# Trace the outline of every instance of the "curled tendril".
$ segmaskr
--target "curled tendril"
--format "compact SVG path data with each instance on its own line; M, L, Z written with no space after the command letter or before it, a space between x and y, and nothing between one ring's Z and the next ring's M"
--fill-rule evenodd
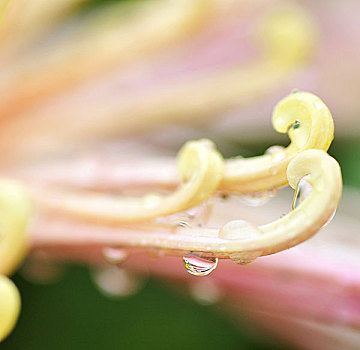
M0 234L0 341L5 338L14 326L16 322L20 309L20 296L16 287L6 276L12 273L23 259L27 251L28 246L25 237L26 230L30 214L30 204L27 193L18 183L10 181L0 181L0 225L1 229Z
M323 151L311 149L298 153L290 163L287 171L287 175L290 185L295 189L303 176L308 175L307 180L312 184L312 192L297 208L281 219L263 226L257 227L245 221L237 220L229 222L220 229L200 228L179 228L176 232L162 229L146 233L137 228L133 230L124 228L115 231L108 235L95 231L85 239L89 245L94 240L99 244L111 244L129 249L143 250L155 249L170 255L183 255L190 251L197 252L205 257L229 258L241 264L250 262L262 255L272 254L283 250L300 243L315 234L332 216L340 200L342 191L342 178L340 168L336 160ZM60 229L50 235L51 237L40 236L37 244L42 246L65 243L68 239ZM81 242L79 236L74 240L74 244ZM84 232L90 233L91 229L85 227Z
M213 143L208 140L200 140L186 143L180 151L178 157L178 167L183 183L176 192L168 196L164 196L157 194L150 194L140 198L112 197L86 192L79 194L73 194L59 191L54 195L50 196L37 196L41 204L49 210L58 211L90 221L121 222L131 222L145 220L168 215L185 210L202 202L208 198L216 189L223 176L223 160L221 155L215 148Z
M276 151L272 154L267 154L258 157L230 160L226 162L224 178L219 188L226 191L243 192L253 192L266 190L281 187L287 184L286 170L289 164L299 152L312 148L324 150L328 149L333 139L334 131L334 123L330 112L324 103L316 96L310 93L301 91L291 94L280 101L274 110L272 120L273 126L275 130L281 133L288 133L291 141L290 145L286 148Z

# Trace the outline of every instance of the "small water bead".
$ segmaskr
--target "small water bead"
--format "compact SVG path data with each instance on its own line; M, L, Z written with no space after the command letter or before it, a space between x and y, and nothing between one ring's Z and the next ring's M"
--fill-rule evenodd
M249 264L253 262L260 256L261 256L261 252L250 252L242 253L238 252L236 253L231 253L230 256L231 261L239 265L245 265Z
M283 146L279 145L275 145L270 147L265 151L266 156L267 155L272 155L276 153L277 152L282 151L286 148Z
M134 294L139 291L143 283L142 279L138 278L138 276L134 276L128 272L128 271L115 266L108 267L103 267L97 268L92 271L92 278L99 290L105 295L111 297L121 298L130 296Z
M53 284L59 282L65 274L65 270L63 266L62 266L57 263L45 258L35 255L34 255L27 258L25 262L22 266L20 270L21 275L28 281L32 283L39 284Z
M322 226L325 227L330 224L330 223L333 219L336 213L336 209L335 209L328 221Z
M255 226L248 222L241 220L235 220L228 223L221 228L219 235L220 238L232 240L254 240L262 235L262 232ZM258 258L263 253L260 251L246 251L242 252L234 252L229 254L231 260L235 263L241 265L249 264Z
M296 119L298 120L295 120L295 122L289 126L287 132L290 133L288 132L292 129L295 130L299 128L300 128L301 124L300 120Z
M219 238L227 239L232 240L245 240L252 239L258 237L262 234L257 227L246 221L242 220L233 220L224 225L220 230L219 234Z
M189 273L195 276L206 276L210 274L211 272L215 270L218 264L218 258L204 258L200 257L195 253L192 253L188 254L183 257L183 261L186 269Z
M190 291L191 295L195 301L202 305L212 305L216 303L220 300L221 296L221 291L212 279L208 278L209 279L198 279L190 285Z
M128 256L128 254L126 250L120 248L110 247L105 247L102 252L104 257L106 261L112 264L119 264L125 261Z
M241 202L248 206L250 206L255 207L264 205L273 197L277 194L277 191L278 190L274 189L272 190L259 192L255 192L247 195L243 195L238 197Z
M307 180L310 175L305 175L305 176L301 178L296 188L292 203L291 210L295 209L299 206L301 202L305 200L311 192L312 188L311 184L307 181Z

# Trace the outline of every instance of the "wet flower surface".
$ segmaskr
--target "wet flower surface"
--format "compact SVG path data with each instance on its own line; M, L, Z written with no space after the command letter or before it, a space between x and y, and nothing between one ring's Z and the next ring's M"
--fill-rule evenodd
M354 190L346 190L342 204L337 211L342 193L342 174L338 162L327 153L334 136L334 116L341 143L358 133L358 100L354 94L360 87L356 58L358 45L354 45L345 67L333 65L334 52L343 54L358 40L352 35L340 40L358 20L351 15L358 6L353 2L309 4L262 0L252 1L134 1L86 4L73 0L55 2L10 0L0 6L0 123L0 172L1 237L0 244L0 340L5 339L15 326L20 310L20 293L8 276L19 270L26 280L55 284L38 289L16 275L23 306L18 328L4 343L4 348L17 348L23 338L30 344L44 337L52 348L96 348L94 338L101 348L113 347L106 336L117 330L111 323L129 323L148 330L154 346L167 348L152 324L160 314L147 313L146 309L170 307L169 317L182 323L170 347L232 348L244 342L246 348L276 349L276 343L264 345L251 333L255 331L303 349L357 349L360 339L356 330L359 326L358 229L358 215L353 212L359 197ZM184 291L202 305L214 305L223 314L215 316L223 334L232 334L230 340L218 334L202 307L202 318L197 319L183 295L176 298L152 283L141 292L148 277L166 282L169 287ZM121 330L123 348L141 348L129 326ZM68 264L82 264L91 270L92 286L87 286L81 269L65 274ZM290 143L287 147L275 145L286 142L267 127L273 107L272 125L277 133L289 135ZM116 305L94 296L95 287L113 301L125 299ZM345 161L345 181L358 165ZM78 341L58 344L53 334ZM118 319L111 309L121 307L128 311ZM77 321L68 327L64 307ZM44 305L62 299L48 314ZM244 330L240 332L229 319L234 317ZM340 90L344 80L355 88ZM246 151L257 144L259 149L250 156ZM154 291L160 292L160 300L150 297ZM339 23L336 34L328 28ZM295 194L282 189L290 184ZM188 311L181 313L181 302ZM78 316L88 310L89 317ZM44 299L43 306L35 301Z

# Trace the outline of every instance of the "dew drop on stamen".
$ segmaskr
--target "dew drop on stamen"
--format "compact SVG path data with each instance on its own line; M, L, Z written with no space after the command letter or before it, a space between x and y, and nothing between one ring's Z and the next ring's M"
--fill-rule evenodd
M329 225L329 224L333 219L336 213L336 209L335 209L328 221L322 226L325 227L328 225Z
M265 151L266 156L267 155L271 155L276 153L277 152L282 151L286 148L283 146L279 145L275 145L270 147Z
M110 247L104 247L102 251L104 257L106 261L112 264L119 264L126 260L127 256L128 258L128 254L125 249Z
M218 258L202 258L198 256L194 253L186 254L183 258L184 265L187 271L191 274L195 276L204 276L208 275L213 271L215 270L218 264Z
M292 203L291 210L295 210L300 204L300 203L306 199L311 192L312 188L311 184L306 180L309 176L310 175L305 175L305 176L301 178L296 188Z
M237 197L241 202L248 206L250 206L255 207L264 205L273 197L277 194L277 190L273 188L273 190L264 191L260 192L256 192L246 195L244 195Z
M254 240L262 235L261 231L257 227L246 221L240 220L235 220L228 223L222 227L219 234L219 238L231 240ZM238 252L234 252L229 254L230 258L233 262L237 264L242 265L248 264L256 260L263 253L260 251L240 251Z

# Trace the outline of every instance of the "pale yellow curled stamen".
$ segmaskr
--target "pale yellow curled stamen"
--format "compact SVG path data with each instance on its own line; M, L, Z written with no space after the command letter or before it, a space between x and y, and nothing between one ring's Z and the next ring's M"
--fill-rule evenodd
M120 246L130 249L140 250L155 249L161 251L165 254L181 256L191 251L196 252L206 257L229 258L240 263L247 263L262 255L272 254L296 245L309 238L322 228L332 216L340 200L342 191L342 180L341 171L338 163L324 151L311 149L301 152L290 162L287 173L290 185L295 188L303 176L309 175L306 179L312 186L312 192L296 209L277 221L258 227L241 220L230 221L220 229L202 228L179 228L176 232L162 228L148 232L142 231L137 228L133 230L124 228L109 235L102 236L101 232L86 237L87 243L92 243ZM61 232L50 237L42 237L41 245L63 243L69 240L75 244L81 244L82 239L65 237Z
M16 323L20 311L21 303L20 295L17 288L11 280L5 276L0 276L0 342L7 337L14 327Z
M27 193L20 185L15 182L9 181L0 181L0 341L6 337L14 326L18 317L20 309L20 297L17 289L13 283L5 276L11 274L23 259L27 251L28 246L25 238L26 230L30 214L30 202Z
M202 202L210 196L216 189L223 176L223 158L215 148L213 143L208 140L200 140L186 143L180 151L178 157L178 167L183 182L177 191L170 195L149 194L141 198L112 197L101 194L96 194L88 192L73 193L61 191L46 193L41 192L36 195L38 202L43 208L90 221L103 222L130 222L150 219L171 214L185 210Z
M230 160L226 162L224 179L220 185L220 189L228 191L247 193L271 189L287 185L288 181L286 174L286 170L291 160L300 152L312 148L324 150L328 149L333 139L334 131L334 123L330 112L326 105L316 96L310 93L301 91L292 93L279 102L273 111L272 123L275 130L281 133L288 133L291 141L290 145L286 148L278 150L271 154L266 154L258 157Z

